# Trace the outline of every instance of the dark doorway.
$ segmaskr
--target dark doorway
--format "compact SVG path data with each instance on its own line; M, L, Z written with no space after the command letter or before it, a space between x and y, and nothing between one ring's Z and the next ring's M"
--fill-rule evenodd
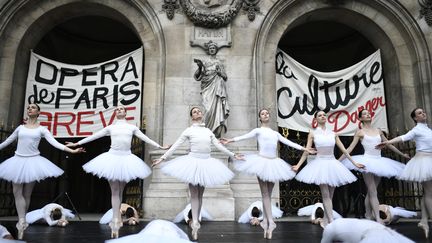
M329 72L343 69L351 66L359 62L377 50L368 39L354 29L346 25L335 22L327 21L316 21L302 24L288 30L279 42L278 47L302 64L312 69L323 72ZM281 208L288 214L296 214L299 208L321 201L321 196L318 186L304 184L294 180L280 183L280 188ZM356 182L336 189L334 196L334 206L335 210L342 214L346 214L350 210L363 211L354 207L362 207L363 203L363 198L358 198L365 190L363 181L361 179ZM279 130L282 135L286 135L289 139L305 146L306 144L307 133L290 130L280 127ZM292 164L296 164L301 157L301 153L289 148L282 144L280 148L281 157ZM342 141L347 148L352 141L352 137L341 137ZM352 154L359 154L363 152L361 145L359 143ZM357 214L361 212L353 212Z
M84 16L71 19L58 25L45 35L35 47L34 52L42 56L61 62L70 64L85 65L103 62L123 55L139 48L142 44L136 34L124 24L110 18L99 16ZM36 185L32 199L31 209L40 207L50 202L60 195L59 202L69 208L69 203L63 195L66 191L80 213L102 213L111 207L110 189L107 181L84 172L82 165L109 149L110 141L109 137L105 137L85 145L87 153L78 155L70 155L56 150L46 143L40 145L41 154L60 166L66 172L60 178L48 179ZM79 138L58 139L63 143L67 141L78 142Z

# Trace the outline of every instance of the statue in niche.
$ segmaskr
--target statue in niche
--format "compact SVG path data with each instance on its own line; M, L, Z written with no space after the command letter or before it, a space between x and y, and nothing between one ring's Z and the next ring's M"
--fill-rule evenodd
M219 139L227 131L226 120L229 115L229 107L227 97L226 85L227 77L222 63L216 56L218 49L218 45L211 41L205 44L207 52L210 56L207 60L194 59L194 62L197 64L198 68L194 75L195 80L201 82L201 90L202 102L205 112L204 120L207 128L209 128Z

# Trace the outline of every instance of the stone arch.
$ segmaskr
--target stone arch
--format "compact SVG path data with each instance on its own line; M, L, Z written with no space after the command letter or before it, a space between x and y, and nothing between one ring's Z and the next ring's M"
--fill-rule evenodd
M143 109L149 129L149 135L157 140L162 139L162 113L155 111L162 108L163 102L165 51L165 42L161 25L149 3L137 0L125 1L115 1L93 0L87 1L67 0L39 1L36 6L29 0L8 1L3 8L0 21L0 48L0 116L7 119L10 124L16 124L20 120L23 104L23 99L16 103L18 97L23 97L24 93L29 59L30 50L34 48L44 35L57 25L72 18L91 15L107 17L119 22L134 32L142 44L145 56L143 86L144 92ZM10 93L16 94L12 100Z
M258 31L254 49L254 60L258 106L263 107L269 104L274 104L276 99L274 66L275 60L275 54L279 41L284 34L292 28L306 22L323 20L338 22L349 26L364 35L377 49L381 49L383 64L387 101L391 101L392 105L387 106L389 119L394 122L389 124L391 131L411 127L412 123L407 115L413 107L420 106L430 110L432 105L429 96L431 89L431 79L430 54L426 40L417 23L406 9L399 2L378 0L366 3L359 1L346 1L341 5L333 7L321 1L312 1L289 0L287 1L280 1L273 5L266 16L261 27Z

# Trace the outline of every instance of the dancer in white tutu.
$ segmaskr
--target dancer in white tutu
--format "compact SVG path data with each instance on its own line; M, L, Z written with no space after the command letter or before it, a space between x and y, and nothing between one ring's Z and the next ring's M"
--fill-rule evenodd
M377 188L380 181L380 177L396 177L400 175L405 165L397 161L381 156L381 150L374 148L382 141L386 141L387 139L381 130L371 127L372 118L370 112L363 108L358 114L361 124L361 128L355 134L353 140L347 150L350 154L360 140L364 150L364 154L352 156L354 160L366 166L365 169L360 169L355 166L342 155L340 159L345 166L351 170L359 171L363 173L363 178L367 188L367 193L365 199L366 218L368 219L375 218L377 222L382 223L382 219L378 216L379 208L379 203L377 193ZM396 153L406 158L410 158L408 154L404 154L392 145L388 145L389 148Z
M130 235L116 239L105 241L107 243L139 243L143 242L148 243L192 243L189 239L186 233L173 223L165 220L160 220L156 219L158 220L153 220L147 224L147 226L137 234Z
M400 218L411 218L417 216L417 212L406 210L405 208L399 207L393 207L389 205L388 205L383 204L379 205L379 216L384 224L389 225L387 224L397 223Z
M295 175L289 164L283 160L277 157L277 146L279 141L298 150L305 150L302 146L292 142L282 136L277 132L270 128L270 114L268 109L261 109L258 114L259 119L262 127L253 129L252 131L244 135L230 139L226 138L221 139L222 144L226 144L251 138L257 138L259 150L258 154L246 155L244 161L236 161L234 164L236 170L249 174L257 176L259 184L261 190L262 200L264 207L264 219L260 224L264 230L264 238L272 239L272 232L276 227L271 211L271 197L274 184L279 181L284 181L292 179ZM307 151L311 153L315 151L309 148Z
M3 239L10 240L14 240L13 236L10 233L3 225L0 225L0 238ZM0 241L1 243L1 239Z
M20 125L4 142L0 144L0 150L17 140L17 148L14 156L0 164L0 178L12 182L14 197L19 220L16 226L18 230L18 239L22 239L24 231L29 225L25 220L25 216L30 204L31 194L36 181L39 181L49 177L59 177L64 171L45 158L41 156L38 147L42 137L46 139L51 145L60 150L72 153L85 152L81 147L73 150L57 142L49 131L44 127L39 125L38 118L40 111L40 107L36 104L28 104L27 109L28 120L25 125Z
M136 209L130 205L125 203L121 203L120 208L120 213L122 220L123 223L127 223L129 225L135 225L139 224L139 217L138 213ZM100 224L107 224L111 222L113 218L113 211L111 207L104 215L103 215L99 221Z
M153 166L155 166L173 154L174 151L183 143L188 140L190 144L190 153L184 156L178 157L168 162L162 166L162 172L176 178L189 184L189 188L191 196L192 216L192 221L191 225L192 231L192 237L195 241L198 237L198 230L200 226L198 218L200 214L202 206L202 200L205 187L223 184L230 180L234 175L232 171L227 168L220 160L210 157L211 147L212 144L219 150L227 154L231 157L241 160L243 156L235 154L227 149L218 141L213 133L202 124L203 115L201 111L198 107L193 107L190 112L192 120L192 126L186 129L168 151L158 159L153 161Z
M186 205L186 206L182 211L178 213L173 221L174 223L178 223L182 221L189 225L192 223L192 214L191 205L190 203ZM203 220L208 221L213 220L213 218L205 208L202 208L199 216L198 221L200 222Z
M415 242L399 233L385 226L374 221L369 220L365 219L347 218L342 218L335 220L331 223L324 229L322 238L320 243L331 243L335 242L352 243L379 243L383 242L406 243L413 243Z
M39 220L43 220L50 226L57 226L64 227L69 223L66 218L74 218L75 216L72 212L71 210L64 208L60 205L55 203L46 204L43 208L31 211L26 214L26 221L29 225L30 224L34 223Z
M262 201L255 201L249 206L247 210L243 212L243 214L239 217L238 222L241 223L250 223L250 224L255 226L260 224L260 222L264 219L263 214L263 205ZM272 217L274 218L278 218L282 217L283 213L284 212L274 205L271 205L271 209Z
M300 216L310 216L311 223L321 225L324 215L324 207L322 203L314 203L316 204L306 206L299 209L297 215ZM333 220L338 219L343 217L340 214L333 210Z
M334 146L337 145L338 147L356 167L363 168L363 165L355 162L347 152L344 146L337 135L333 131L326 129L327 118L325 111L317 111L314 116L317 122L318 126L315 130L310 132L307 139L307 148L311 148L313 142L318 152L316 158L308 162L306 166L297 174L296 179L305 183L319 185L323 201L325 215L324 216L322 227L324 227L333 220L333 210L332 199L335 187L340 186L354 182L357 178L339 161L334 158ZM308 155L307 151L305 151L302 156L297 165L293 166L293 171L298 171L299 169L306 159Z
M418 226L422 228L425 234L426 238L428 238L429 232L428 218L430 218L432 213L432 131L428 126L426 122L427 118L426 114L422 108L416 108L411 113L411 117L417 125L406 134L399 136L390 140L381 142L376 148L381 148L389 144L414 140L416 144L416 155L410 160L409 160L399 177L399 179L410 181L420 182L424 190L424 194L421 203L421 220L418 225Z
M157 148L166 149L143 134L138 127L127 123L126 118L126 110L124 106L119 106L115 109L117 121L112 125L108 126L96 133L75 143L68 143L67 146L73 147L84 144L105 136L111 136L111 145L109 151L101 154L84 165L83 168L87 173L91 173L99 177L107 179L111 190L111 200L113 212L113 218L110 224L111 230L111 238L118 238L118 231L122 224L120 212L120 206L122 199L123 191L127 182L139 178L143 179L151 174L151 169L145 164L143 160L131 153L131 145L132 137L135 136Z

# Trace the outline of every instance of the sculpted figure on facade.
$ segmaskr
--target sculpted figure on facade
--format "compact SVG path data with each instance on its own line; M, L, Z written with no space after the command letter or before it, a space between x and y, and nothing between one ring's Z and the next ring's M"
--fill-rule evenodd
M198 68L194 75L195 80L201 82L201 89L202 103L205 110L205 115L204 120L208 128L218 137L227 131L226 120L229 115L229 107L227 97L226 85L227 77L223 64L216 56L218 49L217 44L211 41L207 45L207 51L210 56L207 60L194 59L194 61L198 66Z

